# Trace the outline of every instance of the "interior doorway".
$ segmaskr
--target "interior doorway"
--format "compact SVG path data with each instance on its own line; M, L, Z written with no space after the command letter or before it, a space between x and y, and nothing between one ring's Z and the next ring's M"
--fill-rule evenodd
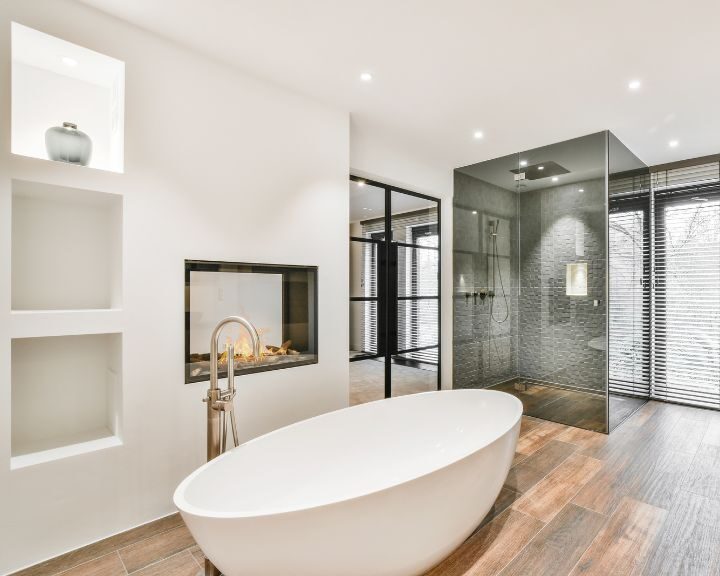
M440 308L439 304L440 268L440 200L424 195L366 179L352 176L350 182L350 394L350 405L407 394L440 389Z

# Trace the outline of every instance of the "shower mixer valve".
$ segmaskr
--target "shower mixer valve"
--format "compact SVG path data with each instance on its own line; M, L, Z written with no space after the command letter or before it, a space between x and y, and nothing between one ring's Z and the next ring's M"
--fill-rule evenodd
M474 304L477 304L477 299L479 295L481 301L484 301L489 294L491 297L495 294L487 289L480 289L479 291L469 292L465 292L465 299L468 300L472 296Z

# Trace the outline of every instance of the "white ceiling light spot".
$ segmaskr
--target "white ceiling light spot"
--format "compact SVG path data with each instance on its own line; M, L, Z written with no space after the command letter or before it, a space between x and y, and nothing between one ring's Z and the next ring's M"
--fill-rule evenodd
M577 191L580 193L584 193L584 189L582 188L581 188Z
M552 176L552 181L555 182L556 182L560 179L556 176L554 176L553 178Z
M371 82L373 79L373 75L369 72L362 72L360 76L361 81L366 82Z
M629 90L634 92L638 91L641 87L641 83L640 80L635 79L637 80L633 80L628 83L628 88Z
M71 67L75 67L78 65L78 61L75 59L67 56L63 56L61 59L62 63L66 66Z
M541 171L544 170L544 166L543 165L539 165L537 169Z
M483 132L481 131L476 131L473 133L473 137L478 140L483 138L484 136Z
M670 140L668 144L670 148L675 148L679 145L679 141L675 139L671 140Z
M527 161L525 160L520 160L519 164L522 168L523 167L527 166Z
M365 185L365 181L361 180L358 180L357 182L357 186L360 187L364 187Z
M473 215L477 215L477 211L475 210L473 210L472 213Z

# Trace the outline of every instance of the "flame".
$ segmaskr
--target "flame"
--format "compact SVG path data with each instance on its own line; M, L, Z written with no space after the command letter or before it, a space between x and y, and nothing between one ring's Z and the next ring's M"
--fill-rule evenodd
M236 358L239 354L243 360L249 360L254 358L253 351L249 338L246 336L242 335L235 342L234 347ZM260 355L262 357L262 345Z
M247 334L241 333L234 344L235 358L241 361L250 361L255 359L251 342L251 340ZM269 332L269 330L265 328L258 328L257 331L260 338L260 352L259 359L266 355L266 349L263 336Z
M234 358L235 362L250 362L256 360L249 335L242 332L234 342L231 337L227 336L225 341L226 347L219 358L220 365L227 365L228 361L227 356L228 348L232 343L234 354ZM290 348L291 341L284 342L281 346L267 346L265 345L263 336L272 331L268 329L261 328L257 330L260 337L260 351L259 360L265 357L293 354L299 354Z

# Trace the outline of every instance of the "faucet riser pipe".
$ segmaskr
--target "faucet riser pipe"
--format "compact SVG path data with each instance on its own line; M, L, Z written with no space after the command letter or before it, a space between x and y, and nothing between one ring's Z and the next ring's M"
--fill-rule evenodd
M219 389L212 389L208 392L207 405L207 460L209 461L220 455L220 412L215 408L215 404L219 399L220 393Z

